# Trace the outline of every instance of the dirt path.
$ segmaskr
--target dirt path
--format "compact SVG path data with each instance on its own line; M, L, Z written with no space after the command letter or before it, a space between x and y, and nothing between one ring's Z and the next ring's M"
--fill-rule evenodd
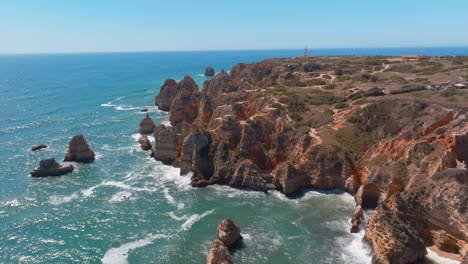
M316 140L316 142L311 146L314 146L322 144L323 141L319 135L316 129L312 128L311 127L309 134L312 138Z

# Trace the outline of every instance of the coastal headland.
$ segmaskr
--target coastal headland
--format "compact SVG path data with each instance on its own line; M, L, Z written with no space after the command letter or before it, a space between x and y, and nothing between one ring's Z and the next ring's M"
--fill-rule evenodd
M155 160L180 168L182 175L192 171L191 185L199 187L216 184L261 191L276 189L289 196L308 186L323 190L340 189L354 195L356 204L352 233L367 225L365 239L373 247L373 263L414 263L427 255L426 247L433 247L455 259L468 258L468 212L466 208L468 196L468 90L468 57L444 57L404 56L399 57L304 57L266 60L259 63L237 64L228 72L222 71L204 83L201 90L191 77L187 76L179 82L171 79L166 80L154 102L160 109L169 112L170 125L156 125L153 133L156 141L151 153ZM363 219L361 208L374 210L368 219Z

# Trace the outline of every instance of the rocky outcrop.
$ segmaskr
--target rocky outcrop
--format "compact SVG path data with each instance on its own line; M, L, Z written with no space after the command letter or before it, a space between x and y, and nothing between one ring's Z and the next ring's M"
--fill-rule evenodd
M188 90L181 90L174 99L171 106L171 110L169 114L169 120L173 126L183 122L191 123L196 119L199 106L200 98L198 93L187 89Z
M82 134L81 134L74 136L70 142L69 141L68 151L65 156L64 162L65 161L72 161L86 163L90 163L94 161L95 159L95 153L91 150L87 140Z
M152 149L152 146L150 141L146 135L145 134L141 134L138 140L138 144L139 143L142 150L147 151Z
M152 134L155 128L154 120L153 122L152 118L148 115L150 114L146 114L145 118L140 122L140 133L147 134Z
M74 170L74 166L71 164L66 163L60 164L56 162L55 158L49 158L41 160L39 164L40 166L32 170L30 173L32 177L58 176L70 173Z
M215 70L210 66L209 66L205 68L204 76L209 77L213 77L215 74Z
M370 243L372 245L373 251L372 263L379 264L410 264L422 259L427 253L426 248L423 242L412 228L409 221L401 213L390 210L386 205L382 204L377 209L375 213L370 218L367 227L365 237Z
M229 251L230 246L231 247L239 241L243 239L240 233L240 228L230 219L226 218L218 225L217 230L217 239L214 240L212 245L208 254L207 261L208 264L229 264L233 263L233 261Z
M240 233L240 229L231 219L227 218L223 220L222 220L220 224L218 225L217 230L217 238L221 241L228 247L232 246L233 245L237 242L243 239Z
M207 257L207 264L233 264L233 261L228 248L226 247L222 241L215 239L217 240L214 240Z
M31 151L35 151L45 148L47 148L47 145L41 144L40 145L36 145L32 147L31 146Z
M468 199L468 170L464 169L446 169L448 170L436 173L430 177L416 176L404 191L393 195L387 202L394 210L411 220L412 228L427 245L435 245L439 250L464 256L468 253L468 213L467 209Z
M167 79L162 86L159 93L155 98L155 105L158 106L159 110L165 111L169 111L173 100L177 94L180 89L180 88L175 80L171 79Z
M364 221L364 216L363 212L362 207L358 205L358 206L355 207L351 221L352 226L350 230L351 233L358 233L362 222Z

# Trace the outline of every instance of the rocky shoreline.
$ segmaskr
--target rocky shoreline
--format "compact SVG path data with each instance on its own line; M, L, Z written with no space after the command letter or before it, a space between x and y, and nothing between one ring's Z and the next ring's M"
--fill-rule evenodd
M191 186L202 187L212 184L221 184L258 191L277 189L290 196L303 188L312 187L325 190L336 189L344 190L355 196L356 208L351 220L353 224L352 233L361 229L361 223L367 220L365 240L373 247L373 263L416 263L427 254L426 247L434 246L441 251L456 254L462 259L468 259L468 170L468 114L467 105L441 103L431 97L440 91L426 91L431 94L425 101L408 94L420 90L401 87L398 93L385 87L395 87L394 72L380 69L393 69L386 58L307 58L267 60L259 63L234 65L229 74L223 71L204 83L201 90L190 76L185 76L182 81L166 80L154 101L160 110L169 112L170 126L154 125L148 115L141 123L141 133L153 133L156 141L151 150L154 159L181 169L181 174L192 172ZM354 88L337 89L346 82L344 76L353 81ZM363 218L362 209L376 209L368 220ZM379 92L368 84L383 79ZM414 80L416 74L402 77L406 81ZM421 63L433 63L430 59Z

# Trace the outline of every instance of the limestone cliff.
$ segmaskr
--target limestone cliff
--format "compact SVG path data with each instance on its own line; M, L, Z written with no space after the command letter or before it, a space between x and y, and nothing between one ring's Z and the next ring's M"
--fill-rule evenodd
M353 232L357 231L363 219L361 209L377 209L370 218L366 232L366 238L374 248L374 263L413 263L426 254L425 247L434 245L441 250L466 256L468 249L467 180L468 148L468 118L466 105L447 104L398 95L388 95L358 100L366 90L353 89L327 90L335 88L337 66L330 64L289 60L269 60L260 63L235 65L229 73L222 72L205 82L201 91L190 77L186 76L180 83L167 79L156 99L161 110L169 111L170 126L159 125L154 129L155 143L153 154L155 159L181 168L181 173L193 172L192 185L200 187L212 184L224 184L237 188L265 191L272 188L280 190L288 195L310 186L320 189L343 189L354 195L358 207L353 218Z

